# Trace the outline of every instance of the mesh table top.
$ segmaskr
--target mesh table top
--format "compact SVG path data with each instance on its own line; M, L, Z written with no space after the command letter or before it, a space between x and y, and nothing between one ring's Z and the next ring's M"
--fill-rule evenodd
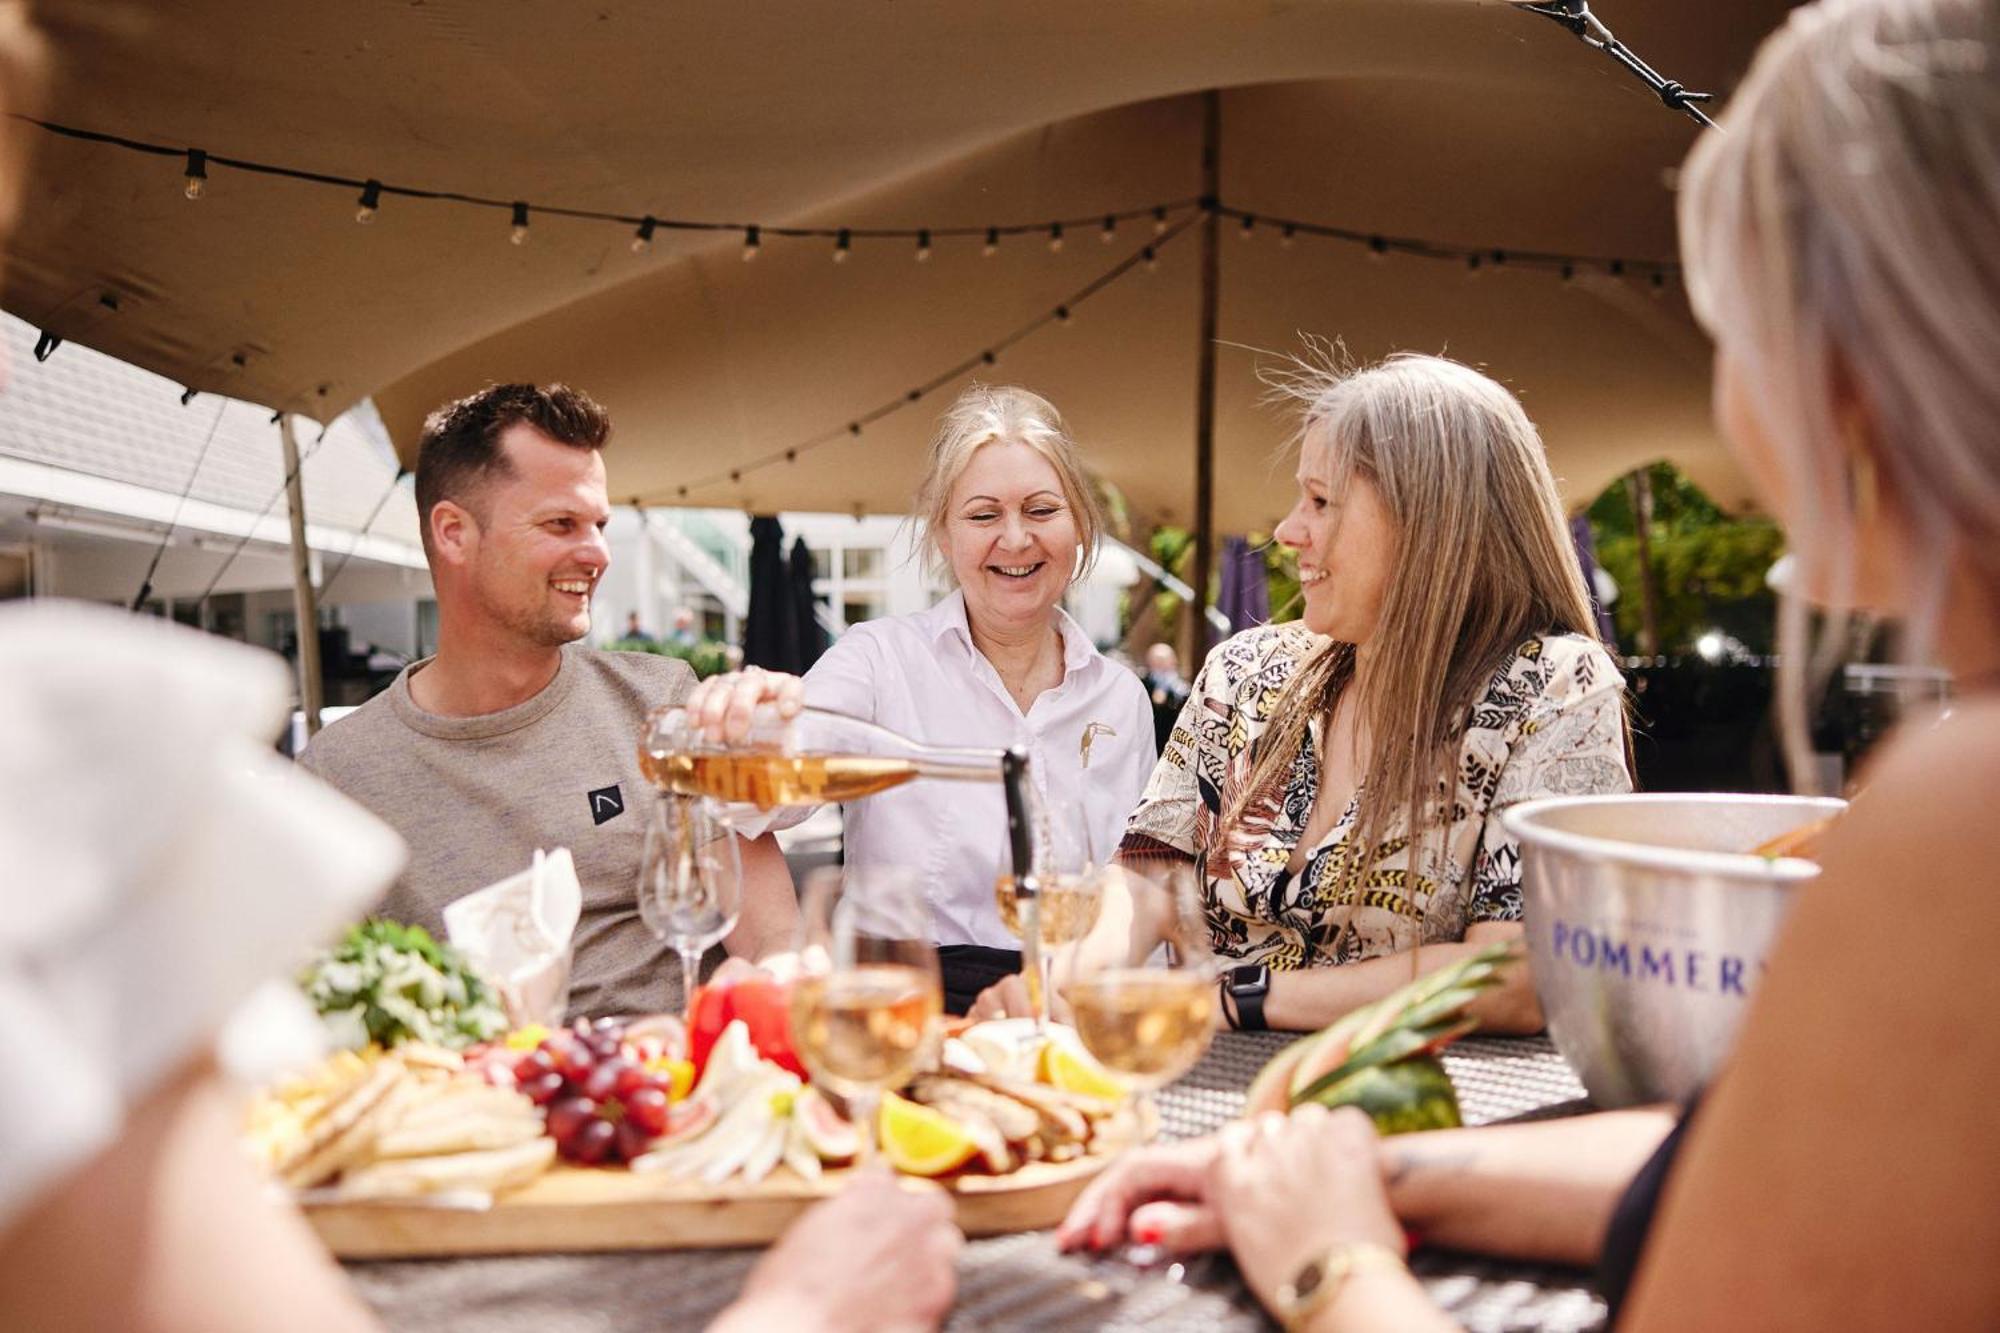
M699 1326L733 1300L758 1252L742 1250L353 1262L346 1269L388 1327L435 1333L541 1333L548 1329L622 1331ZM1058 1254L1048 1232L988 1238L970 1243L960 1258L958 1299L946 1327L955 1331L1007 1329L1267 1330L1273 1326L1239 1280L1226 1254L1158 1272L1139 1272L1115 1260ZM1582 1273L1427 1251L1412 1263L1430 1292L1461 1324L1476 1331L1550 1330L1567 1333L1600 1328L1605 1308ZM1575 1075L1545 1039L1469 1038L1445 1054L1467 1124L1575 1113L1586 1108ZM1197 1069L1158 1095L1164 1136L1183 1137L1211 1131L1241 1111L1247 1085L1264 1062L1290 1039L1286 1034L1220 1034Z

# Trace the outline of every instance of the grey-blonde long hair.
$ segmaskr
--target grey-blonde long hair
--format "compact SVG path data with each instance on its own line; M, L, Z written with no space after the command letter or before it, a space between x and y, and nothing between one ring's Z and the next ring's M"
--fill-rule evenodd
M951 578L951 570L940 549L940 537L949 520L950 493L978 450L992 443L1021 443L1039 453L1054 468L1077 530L1080 553L1071 581L1084 576L1095 562L1106 528L1105 515L1076 443L1056 408L1042 396L1017 386L991 386L974 383L963 392L941 418L930 445L925 473L917 493L911 519L927 570L935 576Z
M1354 645L1330 640L1311 654L1285 688L1250 773L1221 824L1227 831L1282 785L1314 716L1327 718L1344 689L1358 687L1367 744L1360 808L1336 889L1336 901L1347 902L1399 807L1407 817L1409 867L1415 875L1423 838L1448 828L1462 734L1472 707L1516 649L1535 636L1559 632L1598 637L1577 554L1538 432L1511 392L1464 364L1436 356L1401 353L1373 366L1351 370L1337 347L1309 342L1307 354L1264 376L1277 396L1300 408L1298 441L1322 433L1331 445L1333 474L1323 480L1336 503L1355 476L1373 484L1397 529L1397 551L1370 651L1371 669L1356 678Z
M1825 0L1797 9L1766 43L1715 132L1699 139L1682 174L1679 219L1689 292L1696 314L1755 391L1752 404L1796 506L1787 536L1800 561L1800 585L1831 590L1832 614L1814 650L1802 596L1782 602L1780 705L1793 784L1813 785L1806 700L1829 673L1845 638L1841 608L1852 591L1859 516L1879 487L1908 518L1926 585L1914 589L1902 652L1915 661L1928 656L1954 560L1967 559L1987 589L2000 588L2000 183L2000 4L1992 0ZM1871 418L1872 440L1843 438L1841 402L1859 398Z

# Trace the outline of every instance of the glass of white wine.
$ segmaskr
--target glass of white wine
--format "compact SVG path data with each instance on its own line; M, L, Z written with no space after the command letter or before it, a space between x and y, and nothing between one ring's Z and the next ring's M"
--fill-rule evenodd
M808 879L802 905L800 976L793 989L791 1022L794 1045L814 1082L843 1096L861 1132L863 1166L874 1158L881 1093L904 1086L935 1056L942 1008L942 992L927 903L915 874L895 867L847 867L817 871Z
M1107 872L1117 880L1110 892L1130 905L1129 947L1105 947L1100 939L1072 954L1060 980L1080 1041L1100 1063L1136 1090L1143 1124L1150 1130L1158 1123L1150 1105L1151 1093L1191 1071L1210 1044L1218 1019L1217 965L1211 953L1193 866L1174 863L1148 866L1139 871L1123 867Z
M684 1008L690 1020L701 956L734 929L742 907L742 871L738 840L715 801L660 792L652 801L643 849L637 899L640 916L654 935L673 945L683 968Z
M995 900L1002 925L1024 943L1024 971L1037 1024L1045 1028L1048 1020L1051 972L1057 952L1082 940L1096 926L1102 904L1104 866L1098 861L1086 812L1080 803L1074 806L1040 808L1034 855L1034 880L1031 892L1023 894L1012 873L1002 873L996 883ZM1035 923L1035 939L1028 939L1029 922Z

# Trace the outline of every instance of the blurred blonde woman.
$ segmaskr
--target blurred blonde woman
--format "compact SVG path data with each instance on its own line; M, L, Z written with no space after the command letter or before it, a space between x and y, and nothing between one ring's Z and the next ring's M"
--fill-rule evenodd
M1150 702L1136 674L1106 659L1060 605L1066 590L1091 566L1105 523L1078 449L1053 404L1024 388L974 385L940 420L913 511L918 546L931 571L952 583L954 591L928 610L850 627L802 679L754 670L704 681L688 702L721 735L747 723L752 706L767 698L793 709L801 702L866 719L922 741L949 746L1026 748L1031 773L1045 807L1061 812L1102 855L1113 848L1155 758ZM902 866L920 873L929 895L948 1008L960 1014L982 989L1020 968L1018 942L1000 921L993 889L1009 863L1001 792L917 782L845 808L846 863Z
M1536 430L1510 392L1473 369L1436 356L1402 355L1350 373L1329 354L1296 365L1276 382L1302 408L1296 501L1275 535L1297 555L1303 602L1300 620L1240 632L1209 654L1127 830L1120 856L1141 869L1191 860L1201 882L1211 945L1236 965L1222 979L1222 1015L1235 1028L1315 1028L1435 967L1521 933L1520 850L1496 817L1507 805L1542 795L1629 790L1622 676L1598 639L1569 529ZM1535 1031L1543 1020L1523 966L1477 1010L1489 1030ZM1026 998L1011 984L985 1001L981 1011L1021 1008Z
M2000 0L1824 0L1793 11L1683 172L1679 215L1691 300L1716 342L1717 417L1799 557L1796 590L1834 617L1857 610L1906 616L1905 653L1948 666L1958 685L1952 710L1890 739L1872 764L1869 789L1821 844L1822 875L1796 904L1723 1074L1687 1119L1646 1111L1377 1140L1365 1116L1317 1110L1241 1123L1213 1139L1122 1160L1083 1197L1060 1233L1066 1244L1095 1247L1135 1229L1187 1250L1226 1243L1263 1299L1292 1327L1415 1330L1450 1326L1399 1262L1407 1227L1451 1248L1573 1264L1599 1263L1618 1329L1993 1329L2000 1314L2000 1149L1992 1103L2000 1081L2000 974L1992 957L2000 916L1990 825L2000 778L2000 113ZM1794 607L1780 620L1790 678L1782 682L1793 754L1804 753L1805 614ZM1351 1274L1300 1312L1298 1275L1338 1264Z

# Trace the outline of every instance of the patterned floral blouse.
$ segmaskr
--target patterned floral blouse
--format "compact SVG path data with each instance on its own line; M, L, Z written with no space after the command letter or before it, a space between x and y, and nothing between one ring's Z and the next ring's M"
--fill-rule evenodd
M1319 790L1323 719L1314 718L1282 790L1248 813L1241 832L1218 851L1217 821L1251 771L1253 746L1271 722L1273 707L1301 662L1323 640L1296 623L1259 627L1234 636L1210 653L1126 831L1125 849L1141 853L1162 844L1198 860L1212 945L1220 955L1286 970L1350 962L1402 951L1420 942L1457 941L1472 923L1520 919L1520 847L1500 826L1498 812L1529 797L1630 791L1622 721L1623 679L1602 645L1578 635L1531 638L1514 651L1472 710L1460 744L1457 787L1445 836L1423 838L1416 874L1409 868L1407 813L1397 812L1344 892L1339 888L1361 791L1293 876L1287 869ZM1338 928L1356 896L1349 931Z

